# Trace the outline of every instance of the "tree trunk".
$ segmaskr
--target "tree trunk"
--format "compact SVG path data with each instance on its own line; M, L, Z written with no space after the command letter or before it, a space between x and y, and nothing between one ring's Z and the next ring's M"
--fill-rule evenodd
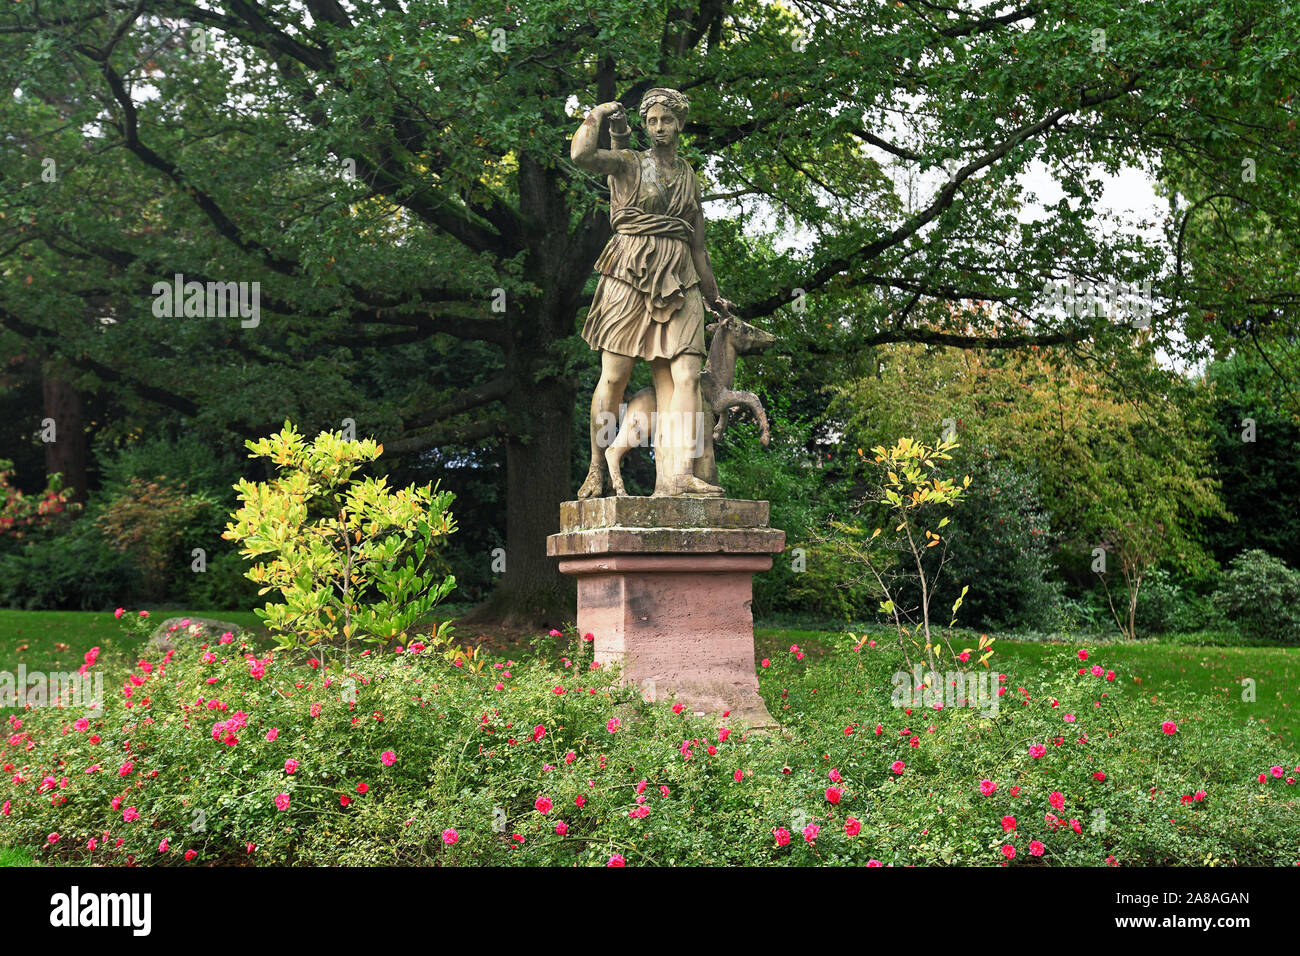
M500 585L466 620L528 627L556 626L576 619L576 585L559 574L557 560L546 555L546 537L559 531L559 504L575 495L571 447L577 383L556 373L564 358L553 350L559 341L573 335L584 286L609 231L607 217L594 214L576 234L571 232L568 185L551 162L524 154L519 159L519 202L527 223L527 272L539 290L528 299L509 305L511 337L506 354L507 372L518 385L504 400L509 424L506 461L506 569ZM568 122L553 104L544 110L553 122Z
M571 383L549 378L529 388L518 388L505 400L511 423L523 423L526 438L511 435L506 444L506 564L501 583L486 601L465 618L470 623L500 623L508 626L557 627L576 618L576 590L574 584L559 573L556 559L546 556L546 536L558 532L560 503L573 497L571 457L573 410L576 393Z
M55 440L44 442L46 476L61 473L63 486L72 500L85 501L87 489L87 447L81 398L76 389L54 371L42 368L42 382L44 417L53 420L55 429Z

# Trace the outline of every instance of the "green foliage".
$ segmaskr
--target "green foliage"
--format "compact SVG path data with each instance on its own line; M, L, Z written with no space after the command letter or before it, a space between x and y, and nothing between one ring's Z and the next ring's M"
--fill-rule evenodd
M1049 579L1053 575L1051 522L1040 498L1036 480L1019 467L986 451L963 455L957 463L973 479L961 507L954 509L949 530L950 546L946 576L938 581L935 599L941 604L951 604L963 584L970 588L963 605L961 619L964 625L992 630L1046 629L1055 626L1061 595L1059 585Z
M1296 642L1300 641L1300 573L1264 551L1256 549L1242 553L1233 559L1224 573L1222 587L1213 594L1214 602L1226 617L1237 625L1243 633L1251 637Z
M216 540L213 534L221 512L218 501L206 493L189 493L184 482L156 481L131 477L123 488L109 496L95 518L95 523L111 546L132 558L141 573L150 597L157 599L167 594L169 584L190 571L190 548Z
M772 569L754 577L754 614L763 616L785 612L812 612L820 618L848 621L869 604L874 588L861 582L853 560L816 537L835 513L842 514L853 497L850 483L806 451L808 426L787 419L778 423L775 414L768 413L773 422L771 446L763 448L757 436L733 426L727 434L726 455L719 457L720 478L729 496L770 501L770 525L786 532L786 551L774 557Z
M257 597L256 588L241 577L246 565L220 536L225 512L234 501L232 463L211 451L197 436L185 435L178 439L160 438L125 445L120 451L103 445L103 483L83 508L78 502L72 521L46 525L38 535L27 535L20 547L8 548L0 588L0 603L32 609L98 609L143 600L166 600L220 608L250 607ZM192 551L203 548L206 569L200 574Z
M240 504L222 537L242 543L240 554L256 561L246 575L260 587L259 595L275 590L283 603L269 603L258 613L286 649L342 646L348 655L353 640L377 645L404 639L413 626L456 585L453 577L438 578L435 542L456 530L448 510L452 496L429 485L390 491L386 478L359 477L357 473L383 451L373 440L352 441L332 432L322 432L308 444L287 420L282 431L268 438L246 442L252 457L269 458L280 472L271 482L238 482Z
M221 550L206 561L206 569L201 573L191 573L183 580L184 587L173 592L171 596L174 601L184 601L194 607L225 609L245 609L252 608L259 603L258 587L247 577L249 562L234 551Z
M183 481L188 489L196 493L206 493L223 501L233 498L232 486L239 476L238 463L230 453L221 448L209 437L189 432L146 438L132 436L133 440L122 440L114 444L99 442L96 446L96 458L100 469L101 491L110 496L127 488L133 479L139 479L167 482Z
M261 656L241 644L186 649L105 675L105 706L83 725L79 713L49 707L16 716L0 741L0 757L24 768L0 778L0 800L8 809L1 840L45 862L156 865L604 865L617 854L631 865L1001 865L1007 843L1018 849L1012 865L1294 865L1300 836L1297 789L1267 772L1278 765L1291 776L1298 757L1220 702L1172 691L1154 699L1101 646L1086 663L1118 671L1115 681L1079 668L1074 648L1044 647L1041 664L1011 664L994 716L960 706L909 714L890 702L903 657L897 647L840 640L828 653L782 654L760 672L761 689L784 730L766 735L642 701L604 668L591 670L589 645L580 641L560 659L477 662L437 639L359 660L339 680L290 655ZM782 827L792 835L787 846L773 838ZM993 794L981 794L981 779L997 784ZM192 704L207 701L201 720Z
M942 477L943 462L950 461L957 443L943 440L932 446L905 436L888 448L882 445L872 448L867 493L854 520L832 521L829 534L820 535L821 542L859 564L857 579L875 583L880 611L897 629L900 644L911 663L909 645L918 649L930 670L939 666L940 636L955 659L948 637L967 592L966 585L951 603L951 619L941 630L931 613L932 600L948 559L949 539L938 533L952 521L948 511L962 501L972 479L967 475L959 488L952 478ZM938 559L930 559L930 552L942 544ZM878 521L881 525L868 535L865 528ZM983 652L991 642L982 637L979 648ZM992 653L990 649L979 658L984 665Z
M110 545L88 514L84 519L75 521L64 533L31 541L26 547L0 556L0 606L25 609L101 610L112 607L126 595L137 593L141 585L140 569L136 562Z
M947 424L970 446L984 447L1034 479L1057 543L1056 562L1085 586L1099 579L1088 570L1096 547L1106 551L1107 567L1101 578L1116 625L1131 638L1143 579L1159 563L1187 575L1205 574L1213 563L1199 538L1205 520L1226 517L1210 460L1205 428L1206 396L1156 362L1148 341L1139 343L1130 357L1107 364L1078 362L1069 353L1040 351L1011 355L911 347L883 350L877 374L861 376L839 389L835 406L853 427L874 438L887 426L914 426L913 434L936 434ZM1116 386L1134 380L1133 394Z
M1244 550L1263 549L1293 567L1300 567L1300 510L1293 505L1300 497L1300 401L1295 394L1295 383L1300 380L1300 369L1290 344L1284 341L1267 346L1251 341L1225 359L1209 363L1204 380L1211 394L1209 421L1212 459L1222 486L1224 505L1237 520L1213 519L1206 524L1206 541L1222 563Z
M197 7L187 0L155 0L144 7L64 0L55 19L15 3L0 37L0 72L12 95L0 100L0 128L17 132L0 144L0 333L14 353L38 349L82 372L78 383L111 393L127 432L144 425L160 401L208 428L260 435L287 414L311 433L349 415L411 458L436 447L514 473L511 489L557 506L571 450L566 423L575 403L570 359L596 364L575 338L593 260L609 228L602 179L572 167L567 144L587 108L614 94L632 108L649 85L680 86L693 100L685 156L701 171L705 193L735 199L709 230L721 283L749 319L767 320L791 350L846 364L890 341L987 336L1002 343L1063 342L1105 355L1133 351L1135 330L1104 315L1060 317L1043 303L1047 278L1154 283L1153 345L1179 356L1200 346L1183 324L1239 309L1254 322L1293 326L1296 197L1288 187L1299 135L1292 127L1297 65L1287 46L1295 11L1263 0L1120 4L1098 0L1026 6L997 17L918 4L785 6L753 1L672 5L542 0L507 7L481 0L359 4L311 18L284 2ZM141 288L179 273L192 280L262 282L263 322L245 329L231 316L184 322L154 314ZM1095 171L1156 167L1183 196L1218 199L1193 211L1175 199L1165 237L1111 224ZM1029 224L1024 174L1040 165L1057 178L1063 197ZM544 528L512 521L511 568L540 571ZM1168 251L1184 240L1195 271L1175 271ZM1258 162L1259 186L1241 188L1241 159ZM158 95L134 106L119 92L146 85ZM495 288L507 292L508 310L489 311ZM1098 24L1106 27L1106 50L1093 49ZM957 304L997 301L1002 313ZM109 301L120 320L99 322Z
M1142 599L1138 606L1135 622L1140 634L1161 634L1190 633L1207 630L1230 631L1233 626L1231 621L1213 601L1209 592L1222 577L1217 573L1197 582L1159 567L1149 573L1143 587Z

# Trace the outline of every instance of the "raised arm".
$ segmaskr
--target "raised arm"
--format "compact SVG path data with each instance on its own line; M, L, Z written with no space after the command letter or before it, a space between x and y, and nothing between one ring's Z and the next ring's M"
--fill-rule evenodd
M598 105L589 113L571 140L571 160L580 168L596 173L607 175L617 175L624 165L624 158L617 151L598 149L597 144L602 121L608 117L612 132L624 132L628 129L624 107L616 101Z

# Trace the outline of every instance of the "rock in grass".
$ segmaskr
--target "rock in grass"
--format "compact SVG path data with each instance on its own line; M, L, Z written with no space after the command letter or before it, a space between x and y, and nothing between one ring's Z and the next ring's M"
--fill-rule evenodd
M224 633L231 632L237 642L244 637L244 631L239 625L207 618L193 617L175 617L167 619L160 623L151 636L148 645L151 649L164 651L186 646L197 647L206 643L215 644Z

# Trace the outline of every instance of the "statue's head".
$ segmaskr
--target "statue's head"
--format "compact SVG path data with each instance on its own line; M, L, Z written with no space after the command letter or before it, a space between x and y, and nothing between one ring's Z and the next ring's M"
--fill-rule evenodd
M689 115L689 101L681 92L668 88L654 88L644 93L639 108L639 113L651 142L657 145L668 145L677 141Z

